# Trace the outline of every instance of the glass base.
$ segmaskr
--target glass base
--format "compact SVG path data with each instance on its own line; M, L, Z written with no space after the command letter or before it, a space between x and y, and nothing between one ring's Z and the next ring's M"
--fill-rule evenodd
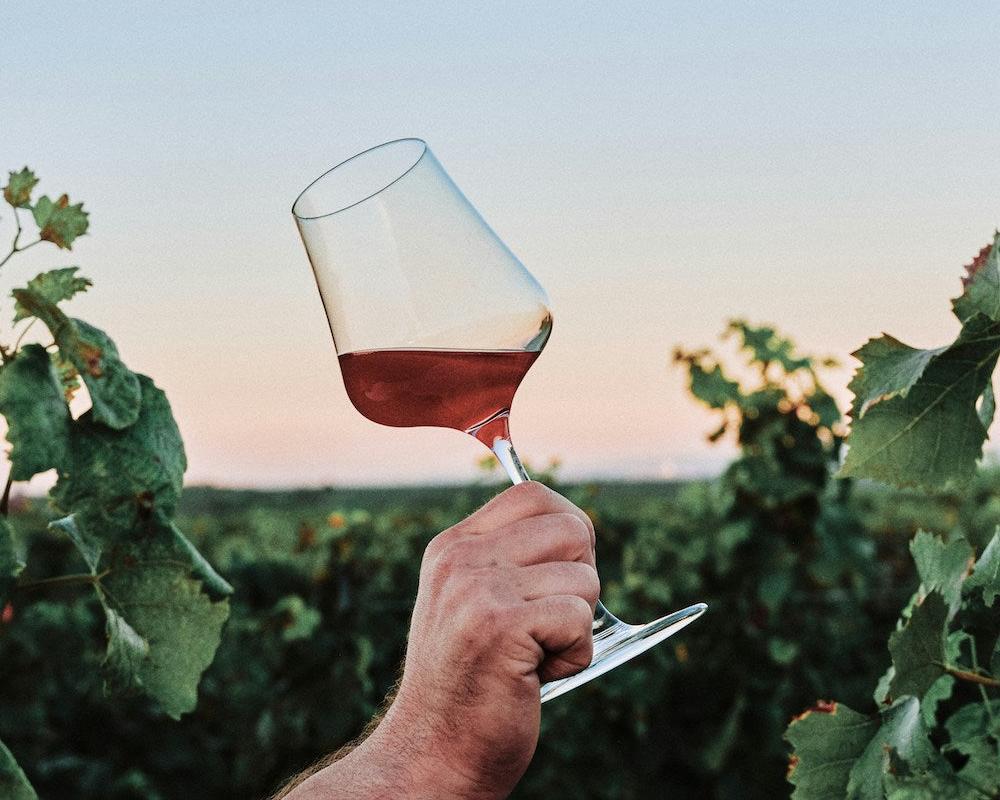
M644 625L632 625L616 620L614 624L594 634L594 653L590 666L573 676L543 684L541 688L541 702L546 702L602 675L668 638L700 617L708 607L703 603L698 603Z

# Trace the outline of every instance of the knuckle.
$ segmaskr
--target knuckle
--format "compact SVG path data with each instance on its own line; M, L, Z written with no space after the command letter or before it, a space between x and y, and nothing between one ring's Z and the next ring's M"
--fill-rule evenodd
M433 549L429 548L425 553L422 572L434 585L440 586L451 582L455 576L461 573L471 562L471 545L467 539L455 537L448 537L435 545Z
M434 561L438 557L449 541L450 529L435 535L428 543L424 551L423 558L423 564L427 565Z
M590 665L593 659L593 642L592 637L588 636L574 649L571 656L574 664L580 670L584 669Z
M583 597L573 596L570 601L571 603L571 622L574 626L578 626L589 634L592 629L593 621L593 611L590 605Z
M492 642L503 636L509 628L509 621L510 609L504 604L495 600L486 600L478 597L476 602L470 598L468 602L464 604L462 613L461 626L466 637L471 641L479 641Z
M548 507L552 503L553 491L542 484L535 481L528 481L517 485L507 490L507 495L513 498L526 510L541 510Z
M589 527L576 515L568 512L564 512L552 516L558 517L558 525L567 537L567 546L574 559L584 556L589 556L592 547L591 540L592 533Z
M600 597L601 585L599 576L596 569L588 565L585 565L585 575L583 579L581 596L588 602L588 610L590 610Z

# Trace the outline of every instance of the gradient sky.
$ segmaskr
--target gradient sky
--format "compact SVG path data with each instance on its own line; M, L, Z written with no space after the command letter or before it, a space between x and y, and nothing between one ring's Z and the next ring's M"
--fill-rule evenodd
M671 346L710 344L729 315L776 323L809 350L843 356L883 329L918 347L942 344L957 332L947 299L959 292L959 272L1000 223L1000 8L994 3L804 4L661 3L395 4L97 3L54 3L42 14L30 4L8 4L0 14L5 41L0 57L0 169L31 165L42 177L41 191L83 199L92 215L91 233L68 254L40 247L8 265L3 287L45 268L78 263L96 286L71 306L73 313L109 330L130 367L151 374L168 392L187 444L190 482L264 486L462 480L472 476L481 446L457 432L382 429L358 416L346 399L317 293L289 209L298 191L327 167L371 145L400 136L423 136L466 195L548 290L556 317L554 337L517 396L512 426L522 456L536 463L560 456L566 477L689 475L709 471L729 454L704 442L712 420L687 397L681 372L668 365ZM842 400L848 372L832 376Z

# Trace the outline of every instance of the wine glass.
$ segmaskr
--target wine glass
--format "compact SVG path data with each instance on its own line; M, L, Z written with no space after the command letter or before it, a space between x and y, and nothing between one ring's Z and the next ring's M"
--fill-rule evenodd
M376 423L395 427L434 426L459 430L472 435L493 452L514 485L529 479L511 443L508 420L516 388L541 352L552 330L552 318L544 290L487 224L446 173L423 140L412 138L390 141L354 156L316 178L297 198L292 209L325 307L347 394L358 411ZM574 676L544 684L540 690L543 703L600 675L671 636L700 616L707 606L699 603L642 626L621 622L598 601L593 622L594 653L591 665Z

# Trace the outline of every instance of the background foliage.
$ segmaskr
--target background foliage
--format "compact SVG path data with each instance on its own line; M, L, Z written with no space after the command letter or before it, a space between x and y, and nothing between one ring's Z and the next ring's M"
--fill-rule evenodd
M546 707L539 750L515 797L574 796L617 799L657 797L759 798L794 797L987 800L1000 797L1000 606L1000 472L975 470L995 407L991 376L1000 352L1000 235L968 267L963 295L952 303L962 329L952 344L924 351L883 335L858 350L849 451L834 482L847 427L821 379L828 361L804 355L774 329L733 320L725 332L741 354L735 368L709 350L676 351L695 399L717 411L720 425L708 438L735 437L741 454L716 482L558 487L595 519L605 601L626 619L644 620L701 599L711 613L661 648ZM268 493L191 490L180 499L185 453L166 398L149 378L129 371L107 333L66 315L60 305L91 285L74 266L39 274L13 293L17 342L0 346L0 412L7 418L12 470L0 503L0 797L18 798L211 798L264 797L289 775L354 737L378 708L399 669L422 550L432 536L462 518L502 487L488 484L450 489ZM38 180L28 168L11 174L3 196L13 211L17 233L2 266L21 250L45 243L67 250L89 224L81 205L32 195ZM53 468L59 478L49 498L10 502L10 484ZM855 478L887 480L925 490L918 493L854 484ZM38 237L22 246L19 212L32 214ZM87 393L91 408L74 419L67 403L75 392ZM20 346L35 321L49 335Z
M887 644L892 661L872 692L876 711L864 716L842 702L820 702L794 719L786 734L794 749L788 774L798 800L844 797L861 800L931 800L987 800L1000 796L1000 644L1000 527L996 531L943 531L944 538L921 531L909 542L919 578L919 587L903 609ZM952 344L929 350L910 347L886 334L869 341L855 355L862 363L850 385L853 392L851 446L840 475L857 475L933 489L973 477L995 410L993 376L1000 350L1000 231L967 267L962 295L951 302L962 329Z
M562 796L570 775L578 797L643 798L675 792L678 797L765 798L787 796L785 728L791 716L821 697L834 696L862 708L889 659L885 642L917 581L906 544L919 526L962 533L971 541L985 541L1000 517L1000 476L988 472L961 490L928 497L834 482L827 477L841 439L840 420L822 387L814 360L799 357L781 336L737 323L729 333L743 343L750 368L741 387L707 351L677 354L691 373L694 396L714 406L740 440L743 454L717 482L559 487L596 519L606 600L627 619L642 620L695 600L708 601L711 613L669 644L546 707L539 751L515 797ZM114 798L263 797L286 776L353 737L377 708L397 674L423 545L503 486L483 485L452 489L262 493L188 489L181 502L177 521L235 588L219 651L199 686L199 707L178 722L162 718L148 697L107 700L96 669L100 660L104 626L101 609L75 587L50 587L33 592L0 629L0 732L44 797ZM45 501L28 501L16 518L30 537L29 574L56 574L79 567L79 556L59 531L45 530Z
M108 695L143 694L163 713L176 719L196 706L198 679L213 658L228 611L229 584L216 573L173 520L186 466L183 444L166 397L149 377L129 371L109 335L89 323L67 316L62 305L92 285L73 265L42 272L14 291L11 326L2 326L0 349L0 411L7 424L9 470L0 505L0 622L23 632L19 611L30 609L33 591L82 586L91 600L73 600L80 624L99 607L103 623L103 656L97 664L90 651L65 667L101 674ZM63 194L57 199L34 195L39 179L28 167L10 173L3 194L14 229L9 249L0 262L9 272L13 257L40 244L67 250L89 229L89 214ZM51 470L57 474L48 511L48 527L74 549L77 557L43 565L34 563L34 548L22 549L8 512L12 484ZM32 800L36 794L8 748L0 742L0 795ZM72 415L71 404L78 395L88 409ZM43 630L34 647L48 645ZM30 334L41 340L21 345Z

